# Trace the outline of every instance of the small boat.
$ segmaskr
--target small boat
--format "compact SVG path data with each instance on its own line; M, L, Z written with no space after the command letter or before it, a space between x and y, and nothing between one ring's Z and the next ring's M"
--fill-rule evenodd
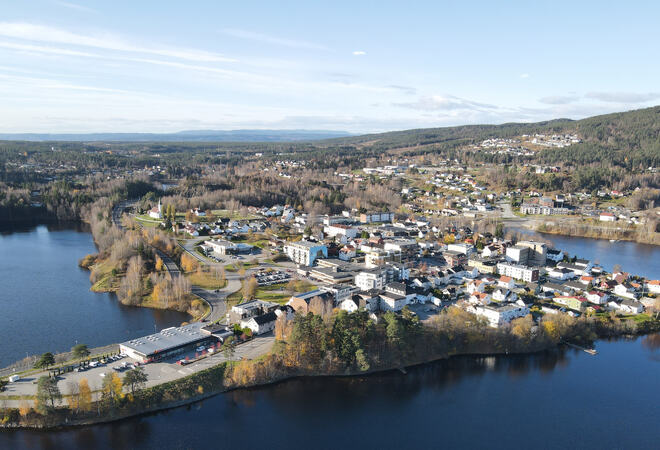
M616 239L610 239L609 242L614 243L614 242L618 242L618 240Z

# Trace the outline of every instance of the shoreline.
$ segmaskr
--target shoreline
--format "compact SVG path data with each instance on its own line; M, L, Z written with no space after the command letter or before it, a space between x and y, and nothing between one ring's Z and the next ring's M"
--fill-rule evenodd
M509 356L529 356L540 353L559 349L563 346L569 347L562 342L540 348L521 351L477 352L466 351L430 358L425 358L396 367L383 367L362 372L340 373L316 373L290 374L276 377L266 381L238 386L226 387L196 395L188 398L175 400L139 411L132 411L118 416L106 417L100 416L94 419L86 419L79 421L69 421L67 417L64 422L54 424L30 425L10 424L0 423L0 429L9 431L16 430L59 431L118 422L137 417L151 415L189 405L223 394L242 389L251 390L275 385L291 380L309 378L341 378L368 377L389 372L400 372L405 375L405 369L413 369L421 366L455 358L466 357L479 358ZM660 332L657 329L634 334L624 333L617 335L599 336L592 344L600 341L638 338ZM168 383L180 383L195 377L197 373ZM216 370L228 364L225 362L206 370Z
M599 236L593 236L586 233L580 233L578 232L572 233L560 230L552 229L542 229L529 229L537 233L561 236L581 238L589 239L610 241L612 240L629 242L646 245L660 246L660 238L649 241L641 240L634 236L625 236L625 235L613 237Z

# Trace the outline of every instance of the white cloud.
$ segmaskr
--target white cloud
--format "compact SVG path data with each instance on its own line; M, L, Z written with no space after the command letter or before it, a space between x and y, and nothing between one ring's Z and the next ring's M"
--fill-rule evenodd
M362 56L366 55L366 52L364 51L354 51L351 53L355 56Z
M240 29L228 28L221 31L223 34L234 37L264 43L294 48L317 50L330 50L325 46L320 44L304 41L278 37Z
M91 12L95 13L96 11L86 6L81 5L74 3L58 0L54 0L53 3L60 6L70 9L79 11L84 12Z
M219 54L202 50L170 47L153 47L137 45L117 36L105 33L94 35L75 33L58 28L27 23L13 22L0 22L0 36L32 41L89 47L107 50L135 53L142 53L193 61L204 62L235 62L236 60Z
M498 107L493 105L471 101L450 95L435 95L429 96L420 97L416 102L394 103L394 106L396 106L424 111L445 111L468 110L482 111L499 109Z
M530 74L526 73L524 73L520 75L521 80L522 79L525 79L530 77Z
M96 57L100 57L100 55L96 55L91 53L56 47L38 45L28 44L22 44L11 42L0 42L0 47L18 51L33 52L45 54L50 54L66 56Z
M560 105L572 103L578 101L580 97L576 95L567 95L565 96L548 96L540 98L539 102L546 104L555 105Z
M647 93L619 92L590 92L585 95L585 97L605 102L622 103L643 103L659 99L660 97L660 93L651 92Z

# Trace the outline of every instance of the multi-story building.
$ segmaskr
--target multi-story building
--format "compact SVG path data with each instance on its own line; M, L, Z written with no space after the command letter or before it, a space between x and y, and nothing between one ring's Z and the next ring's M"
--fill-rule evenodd
M543 266L546 264L547 256L547 246L544 242L528 241L519 241L517 244L518 247L525 247L530 249L528 255L528 259L527 264L533 266Z
M465 264L467 260L467 256L465 254L453 251L443 251L443 256L448 266L453 267Z
M497 269L499 274L511 277L515 279L524 281L529 282L534 282L538 280L539 276L539 270L536 268L532 268L520 265L502 262L497 264Z
M323 257L327 258L328 254L326 245L320 243L307 241L300 241L298 242L289 242L284 247L284 251L290 259L298 264L306 266L313 266L317 258Z
M383 289L387 281L387 277L385 271L377 269L370 269L372 270L361 271L355 278L355 284L363 291L368 291L372 289Z
M530 250L528 247L516 245L506 248L506 258L507 260L516 264L526 265L528 263Z
M360 214L360 222L363 223L390 222L392 222L394 217L394 213L390 212L369 212Z
M357 228L347 225L343 224L332 224L324 227L324 232L329 238L333 238L338 236L343 237L347 240L353 239L356 237L358 230Z

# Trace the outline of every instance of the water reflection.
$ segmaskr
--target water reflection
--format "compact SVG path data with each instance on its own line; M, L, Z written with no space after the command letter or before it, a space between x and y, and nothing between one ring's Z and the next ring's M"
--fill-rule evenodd
M644 357L647 352L657 354L660 343L660 334L641 339L599 341L599 355L595 357L574 349L564 348L528 355L457 357L409 369L407 375L394 371L362 377L331 378L327 377L294 379L269 386L235 391L180 408L105 425L53 432L18 432L0 433L0 448L113 448L254 448L266 446L270 449L289 448L472 448L476 447L503 448L519 447L524 442L537 442L539 421L552 424L553 432L544 435L543 446L550 448L571 448L579 434L581 448L651 448L657 441L657 379L656 362ZM613 411L617 413L599 415L599 427L586 427L574 418L587 416L595 411ZM629 384L619 381L634 378L636 388L651 395L630 396ZM594 388L595 383L607 387L607 395ZM514 425L517 433L501 433Z
M647 352L649 359L660 362L660 332L655 334L643 337L642 342L643 347Z

